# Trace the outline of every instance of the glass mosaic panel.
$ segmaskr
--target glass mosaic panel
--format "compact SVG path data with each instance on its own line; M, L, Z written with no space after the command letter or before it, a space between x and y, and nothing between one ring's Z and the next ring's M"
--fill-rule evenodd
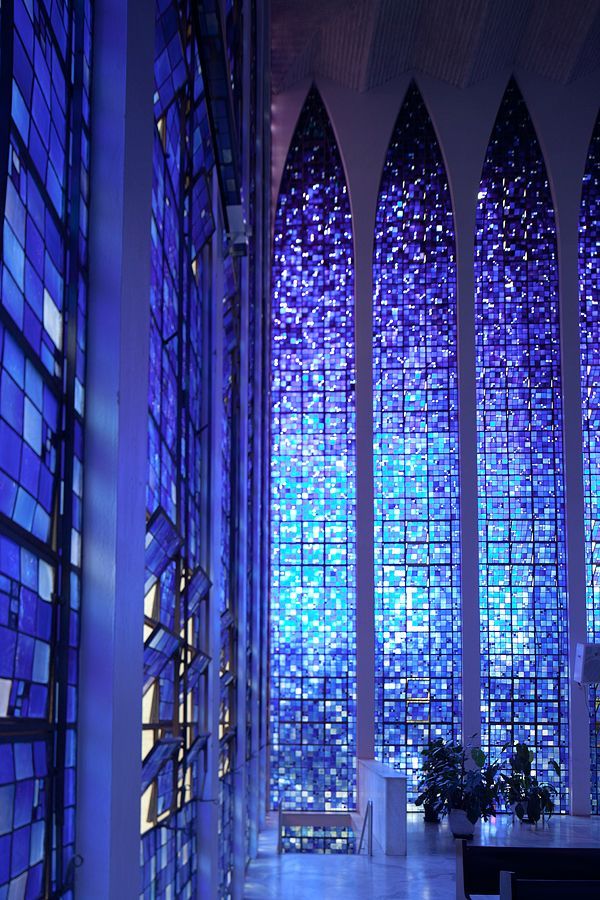
M33 741L21 740L8 743L0 743L0 881L2 897L43 897L46 882L45 859L46 824L49 811L48 791L49 747L45 741L39 740Z
M306 810L354 808L355 783L356 664L355 659L355 460L354 279L350 204L341 159L327 112L316 90L311 90L298 122L285 165L276 211L272 276L271 337L271 685L271 796L273 805Z
M214 228L210 205L206 135L202 131L205 101L190 3L156 0L154 117L155 121L151 236L152 240L151 272L146 563L141 808L141 897L194 897L198 891L198 858L194 815L204 786L206 738L205 686L209 580L204 569L205 480L202 467L205 457L204 318L205 244Z
M50 662L52 654L52 629L55 611L56 569L47 559L42 558L9 538L0 535L0 717L47 720L49 713L50 687Z
M556 226L550 188L542 154L526 105L515 83L511 82L502 102L485 159L477 204L475 261L480 571L482 731L484 747L496 751L509 739L525 741L535 749L537 774L555 783L557 777L547 770L550 758L561 763L560 806L564 809L568 802L568 656L562 415Z
M356 853L357 844L353 829L349 827L317 826L288 826L283 827L282 834L282 852L289 853L348 854Z
M434 129L418 89L412 84L399 115L385 161L376 216L373 274L374 291L373 337L375 636L376 756L407 774L409 800L415 799L422 749L435 737L459 738L461 725L461 631L458 454L458 413L455 250L452 204L444 166Z
M585 507L585 534L588 634L589 642L600 643L600 116L592 137L583 183L579 231L579 263L583 437L583 464ZM597 686L591 686L589 703L591 712L591 763L592 811L597 815L600 811L600 693Z
M0 850L0 895L71 897L74 868L76 734L83 467L83 438L89 162L91 32L92 4L87 0L51 4L37 0L7 0L0 10L3 60L0 93L5 110L0 129L0 197L2 204L0 279L0 665L0 717L3 725L0 747L2 846Z

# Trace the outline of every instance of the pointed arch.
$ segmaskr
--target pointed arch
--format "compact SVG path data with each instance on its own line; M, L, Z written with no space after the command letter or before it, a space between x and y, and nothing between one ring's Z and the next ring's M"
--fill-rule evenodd
M599 532L600 514L600 114L596 122L590 145L583 184L579 226L579 263L583 442L583 463L585 510L585 537L588 633L590 642L600 643L600 536ZM600 770L600 693L596 686L592 686L590 700L591 722L592 810L597 815L600 811L600 787L598 778Z
M448 180L434 128L418 88L412 82L398 117L383 168L376 217L373 269L374 292L373 329L375 627L376 649L376 753L381 759L402 769L408 776L409 797L415 798L422 749L435 737L460 737L461 701L460 558L459 541L458 405L456 338L456 278L454 224Z
M557 781L547 767L551 758L561 762L560 801L565 809L568 772L568 640L561 380L556 227L550 187L541 149L526 104L515 82L511 80L501 104L484 163L477 206L475 252L477 408L479 503L482 733L484 747L495 753L507 739L524 740L534 748L538 776Z
M353 807L355 775L355 492L354 279L350 205L342 162L329 118L318 92L313 87L302 110L286 160L276 209L272 274L271 367L271 656L272 800L276 807L281 801L298 809L345 809Z

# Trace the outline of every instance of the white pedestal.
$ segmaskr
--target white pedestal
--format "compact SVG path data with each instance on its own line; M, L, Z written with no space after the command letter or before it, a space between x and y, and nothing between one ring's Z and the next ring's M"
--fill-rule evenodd
M368 801L373 800L373 832L374 852L392 856L402 856L407 854L406 821L406 778L398 773L394 768L371 759L359 759L358 764L358 811L362 819L366 811Z

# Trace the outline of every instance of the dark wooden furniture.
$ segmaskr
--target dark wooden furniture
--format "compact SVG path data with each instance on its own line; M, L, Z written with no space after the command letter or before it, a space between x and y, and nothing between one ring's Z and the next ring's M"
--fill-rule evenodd
M474 845L464 840L457 840L456 900L464 900L472 895L500 895L500 872L513 873L518 879L572 882L598 880L600 888L600 848L485 846ZM572 896L568 891L562 895L568 899ZM596 896L600 900L600 890Z
M600 880L550 880L518 878L514 872L502 871L500 877L500 900L600 900Z

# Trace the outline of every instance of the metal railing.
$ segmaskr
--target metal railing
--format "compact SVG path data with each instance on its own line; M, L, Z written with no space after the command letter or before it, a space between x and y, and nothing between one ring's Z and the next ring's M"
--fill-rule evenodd
M367 852L369 857L373 857L373 801L369 799L364 818L358 847L357 854L361 853L365 832L367 829Z

